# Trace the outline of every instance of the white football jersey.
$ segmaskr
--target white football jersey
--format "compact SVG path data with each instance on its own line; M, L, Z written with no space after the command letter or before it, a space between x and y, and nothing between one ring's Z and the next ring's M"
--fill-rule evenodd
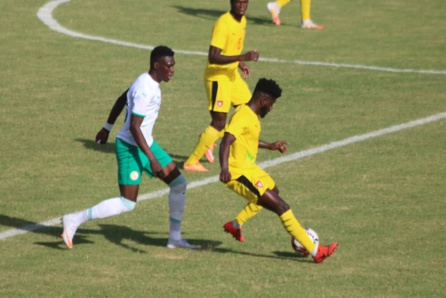
M127 93L127 107L124 127L118 132L117 137L130 144L137 146L137 145L130 131L131 115L135 115L144 119L141 125L141 129L148 145L151 146L153 142L153 138L152 134L154 125L158 115L161 103L161 95L160 84L154 80L152 78L148 73L142 73L130 87Z

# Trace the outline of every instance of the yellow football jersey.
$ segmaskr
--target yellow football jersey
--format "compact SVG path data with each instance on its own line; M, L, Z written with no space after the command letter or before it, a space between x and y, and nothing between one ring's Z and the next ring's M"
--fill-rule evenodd
M210 45L222 49L221 55L229 56L240 55L242 52L245 38L246 20L244 15L239 23L228 11L218 19L214 25ZM239 62L235 62L223 65L217 64L212 64L208 62L205 71L205 78L209 80L218 79L233 79L234 72L238 70L237 69Z
M235 111L231 118L226 131L227 132L235 136L236 140L231 146L228 164L229 164L229 170L232 175L241 174L245 171L254 168L256 164L261 127L258 115L253 112L249 106L245 105L240 105Z

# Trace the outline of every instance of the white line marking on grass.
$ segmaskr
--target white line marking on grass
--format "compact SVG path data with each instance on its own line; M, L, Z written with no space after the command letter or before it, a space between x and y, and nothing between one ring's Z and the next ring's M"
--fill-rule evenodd
M79 38L113 44L123 46L147 50L152 50L155 46L148 45L144 45L128 42L97 36L89 35L73 31L66 28L59 24L59 22L53 18L52 13L60 4L69 2L72 0L56 0L47 3L38 10L37 17L46 25L51 29L55 31L72 37ZM446 70L427 70L405 69L400 69L375 66L357 65L311 61L304 61L296 60L292 61L272 58L260 58L259 61L278 63L285 63L290 64L318 66L341 68L349 68L396 73L412 73L431 74L446 75ZM192 55L207 56L207 52L194 51L190 51L174 49L175 52L188 55Z
M446 112L393 126L365 134L353 136L340 141L336 141L331 143L285 156L259 163L262 168L269 168L286 162L290 162L302 158L310 156L337 148L353 144L392 133L437 121L446 118ZM17 229L10 230L0 233L0 240L37 230L44 227L53 226L60 223L60 217L40 223L30 225ZM194 181L188 184L187 189L192 189L198 187L205 186L219 181L219 176L217 175L205 179ZM169 188L159 190L138 196L138 202L157 198L169 193Z

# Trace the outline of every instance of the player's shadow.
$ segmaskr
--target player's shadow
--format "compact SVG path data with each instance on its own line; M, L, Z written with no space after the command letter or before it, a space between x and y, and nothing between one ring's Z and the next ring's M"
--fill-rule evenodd
M12 228L17 229L16 234L31 232L39 234L47 235L52 236L57 235L61 233L61 228L57 228L52 226L47 226L34 222L24 219L13 217L6 215L0 214L0 226L7 226Z
M284 260L288 260L302 262L312 262L312 260L303 255L300 255L294 252L277 251L273 252L274 255L267 254L263 254L255 253L247 251L230 249L231 248L224 248L220 247L221 241L218 246L214 246L210 243L201 246L201 250L206 251L225 254L229 253L232 254L238 254L249 257L264 258Z
M98 151L106 153L114 153L115 151L115 143L111 142L107 142L106 144L98 144L92 139L77 138L75 141L82 143L86 149Z
M176 8L178 12L188 15L200 18L211 20L217 20L217 18L228 11L230 7L228 5L228 10L223 11L221 10L205 9L199 8L195 8L180 6L172 6L172 7ZM263 25L266 24L271 25L272 23L271 19L266 17L265 18L261 17L255 17L248 14L247 17L248 23L251 23Z
M99 230L97 229L79 228L76 232L73 242L75 246L79 246L87 244L94 244L94 242L90 240L92 235L102 236L110 242L120 247L135 253L146 253L148 252L140 247L141 245L146 246L166 247L168 240L167 233L162 233L150 231L138 231L125 226L106 224L98 224ZM41 229L32 231L35 232L56 236L57 240L51 241L40 241L34 242L34 244L54 249L66 249L65 245L60 235L62 231L62 227L58 228L48 227L42 227ZM219 246L222 242L201 239L195 240L188 239L189 242L200 247L203 246L210 246L215 247ZM133 246L131 243L139 244Z
M60 245L64 243L60 237L62 231L62 227L57 227L44 225L24 219L9 216L5 215L0 215L0 226L8 226L17 230L11 232L11 236L31 232L37 234L43 235L46 237L50 236L54 238L54 241L42 242L36 242L33 244L43 245L52 248L57 249L61 249L64 247Z
M150 231L138 231L125 226L106 224L98 224L99 229L90 229L82 227L78 229L73 242L77 246L88 244L94 244L89 235L97 235L105 237L108 241L118 246L136 253L148 253L136 245L132 247L131 242L146 246L166 247L168 239L167 233L162 233ZM12 217L5 215L0 215L0 225L17 229L19 233L22 231L53 237L55 240L47 241L37 241L32 244L48 247L52 249L66 249L65 245L60 235L62 231L62 226L57 227L53 226L47 226L23 219ZM251 252L220 247L223 242L206 239L187 239L192 244L198 246L200 251L206 251L225 254L227 253L244 255L244 256L291 260L296 261L307 261L308 259L295 253L285 252L273 252L275 255L260 254Z

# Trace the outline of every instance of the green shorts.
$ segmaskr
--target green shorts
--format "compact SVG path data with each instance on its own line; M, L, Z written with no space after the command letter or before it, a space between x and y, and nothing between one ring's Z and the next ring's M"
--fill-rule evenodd
M121 185L140 185L142 172L145 172L150 178L154 177L148 158L138 146L134 146L116 137L116 142L115 144L118 167L118 183ZM158 161L164 169L173 160L166 151L158 145L156 141L155 140L150 148Z

